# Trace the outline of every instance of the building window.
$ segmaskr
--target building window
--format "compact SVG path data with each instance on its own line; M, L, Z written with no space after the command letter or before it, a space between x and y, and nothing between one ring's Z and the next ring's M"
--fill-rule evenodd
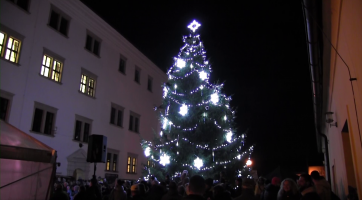
M54 134L55 120L57 109L53 107L52 107L38 102L34 102L34 112L33 116L32 129L30 129L34 132L41 133L48 135L52 135Z
M29 1L30 0L9 0L14 3L18 6L26 11L28 11Z
M128 153L127 160L127 173L129 173L136 174L137 172L137 155L130 153Z
M99 56L101 40L93 34L88 31L87 32L85 48L94 54L98 56Z
M123 127L123 116L124 108L121 106L117 105L113 103L112 103L111 107L110 122L110 123L120 127Z
M134 78L135 82L139 83L140 85L140 81L141 69L136 66L135 70L135 74Z
M40 72L40 76L41 75L52 80L56 82L61 82L61 77L63 68L64 58L61 57L56 55L56 54L46 49L44 49L44 52L42 64Z
M21 46L21 41L23 40L24 36L21 35L1 24L0 25L0 53L1 57L9 61L14 63L18 63L19 61L19 57Z
M121 55L120 61L119 64L119 69L118 67L119 72L123 73L124 75L126 71L126 63L127 59L123 56Z
M10 112L11 104L13 96L13 94L2 90L0 90L0 119L4 121L8 121L9 116Z
M148 91L151 91L152 93L152 86L153 78L149 76L148 78L147 87Z
M92 97L95 97L95 91L97 76L94 75L94 74L83 68L82 67L81 73L80 90L79 90L80 92Z
M134 132L139 133L140 116L140 115L133 112L130 113L129 126L129 130L133 131Z
M58 31L62 34L66 36L68 35L68 31L69 25L70 17L68 16L60 10L52 5L49 19L48 25Z
M119 152L116 150L111 149L107 149L107 154L106 167L106 171L112 171L117 172L118 170L118 156Z
M88 118L79 115L75 115L75 127L74 136L74 140L83 142L88 143L89 137L90 133L91 135L91 130L92 120Z

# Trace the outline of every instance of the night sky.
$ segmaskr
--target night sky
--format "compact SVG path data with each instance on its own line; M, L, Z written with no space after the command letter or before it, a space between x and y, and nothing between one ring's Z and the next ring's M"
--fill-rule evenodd
M186 26L195 19L202 25L199 29L200 37L204 44L207 57L213 70L210 82L224 82L224 91L226 95L233 95L231 105L237 108L236 120L240 133L249 130L246 145L256 145L252 158L254 162L254 168L258 170L259 175L265 175L278 166L295 170L303 170L306 164L322 164L315 162L317 153L313 120L313 107L305 32L304 20L300 1L280 0L246 1L224 4L205 1L188 0L178 1L165 1L161 3L150 1L115 1L111 0L89 1L83 0L83 2L118 31L151 60L165 72L173 63L173 57L177 56L182 44L182 36L190 33Z

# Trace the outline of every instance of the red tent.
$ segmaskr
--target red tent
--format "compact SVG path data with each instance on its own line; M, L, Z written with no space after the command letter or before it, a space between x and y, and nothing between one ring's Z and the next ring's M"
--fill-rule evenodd
M48 146L6 122L0 120L0 195L0 199L5 199L9 200L16 199L49 199L51 193L56 167L56 151Z

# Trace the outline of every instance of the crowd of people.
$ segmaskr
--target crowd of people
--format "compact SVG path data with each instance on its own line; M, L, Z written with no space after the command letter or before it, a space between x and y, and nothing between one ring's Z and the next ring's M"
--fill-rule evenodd
M188 177L187 170L182 176L171 179L167 175L164 181L158 181L157 178L152 176L148 181L139 181L133 184L131 182L118 179L112 188L107 184L102 184L102 187L94 177L89 184L84 184L80 183L70 186L65 182L62 184L56 184L54 193L51 200L131 200L204 200L337 200L339 199L331 190L329 183L316 170L310 175L302 173L297 181L289 178L282 180L277 177L268 180L262 177L257 180L246 178L237 178L234 185L222 178L217 182L209 178L205 180L202 176L196 175ZM350 200L358 200L358 196L349 197Z

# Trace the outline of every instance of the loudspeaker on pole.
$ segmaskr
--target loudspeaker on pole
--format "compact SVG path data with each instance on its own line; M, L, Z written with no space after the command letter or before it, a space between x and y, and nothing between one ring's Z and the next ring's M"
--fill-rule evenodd
M91 135L89 136L88 145L87 158L87 162L95 163L102 162L100 163L104 163L106 162L107 148L107 137L102 135Z

